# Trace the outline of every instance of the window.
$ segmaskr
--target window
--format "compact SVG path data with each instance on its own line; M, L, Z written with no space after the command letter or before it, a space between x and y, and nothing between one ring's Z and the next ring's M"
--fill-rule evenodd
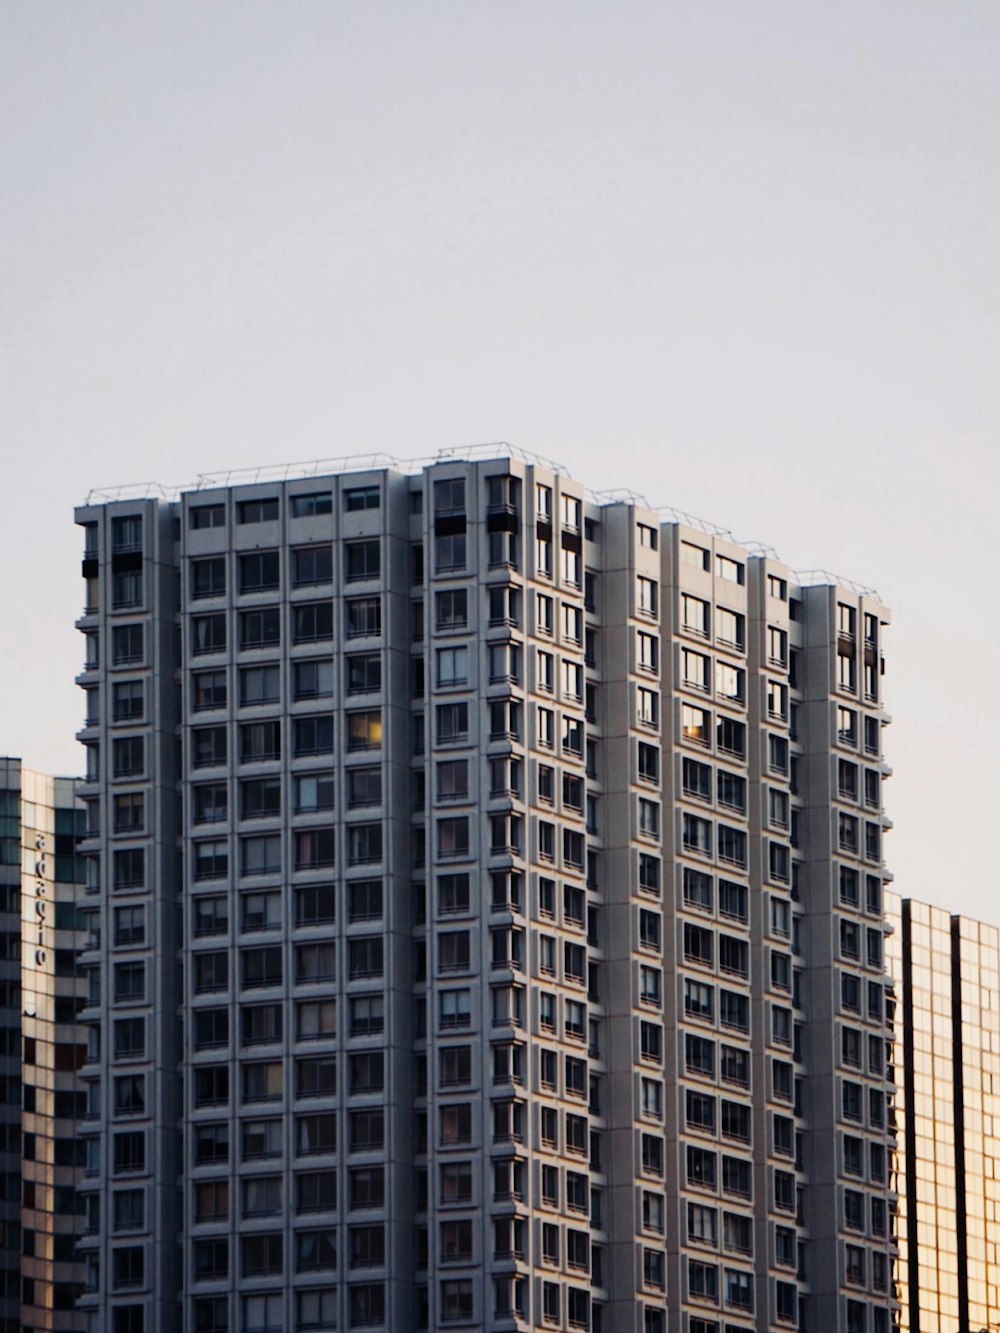
M639 547L657 551L658 539L658 533L656 528L640 522L637 525L637 532Z
M740 585L744 584L745 569L742 563L721 554L717 554L715 560L715 573L718 578Z
M139 736L114 739L112 748L113 774L115 778L136 776L142 774L145 766L144 757L144 738Z
M114 832L142 832L145 822L145 796L141 793L129 793L114 796Z
M330 514L333 509L333 497L329 491L318 491L314 494L306 495L293 495L291 500L292 518L309 518L316 514ZM359 486L344 492L344 507L349 514L365 509L378 509L380 502L379 486Z
M243 650L277 645L280 640L280 612L278 607L267 607L239 613L240 646Z
M145 962L116 962L115 967L115 1004L135 1004L145 998Z
M682 842L685 850L705 855L711 855L712 827L710 821L684 812L682 828Z
M732 1195L749 1199L752 1195L752 1166L750 1162L723 1155L722 1164L722 1182L723 1192Z
M684 998L685 1014L689 1017L706 1019L711 1020L713 1016L714 987L688 978L684 981Z
M743 867L747 865L747 836L745 832L720 823L717 830L718 838L718 854L720 861Z
M650 1004L659 1007L662 1001L662 988L661 973L659 969L648 965L641 965L639 969L640 999L643 1003Z
M683 873L683 895L685 904L706 911L712 911L712 876L685 866Z
M333 638L333 602L311 602L292 605L292 635L294 643L310 643L328 641Z
M188 512L192 529L199 530L225 526L225 507L221 505L213 505L191 506Z
M728 916L737 921L747 921L747 887L743 884L733 884L732 880L719 880L719 910L720 916Z
M113 721L132 721L141 719L144 713L144 682L138 681L130 681L116 682L113 687Z
M112 609L117 610L141 606L143 589L142 578L142 569L131 571L113 572L112 579Z
M747 810L747 786L746 781L743 777L725 770L720 769L717 774L717 797L719 805L743 813Z
M276 520L279 515L277 498L260 498L237 503L237 524L249 524Z
M639 797L638 802L638 829L640 836L659 838L660 828L660 806L659 802Z
M723 1138L748 1143L751 1139L751 1111L748 1106L723 1099L721 1105L721 1116L720 1125ZM749 1250L752 1247L748 1244L745 1248Z
M142 514L138 515L126 515L114 517L111 522L112 532L112 550L114 554L138 551L142 551Z
M381 599L378 597L348 598L345 603L346 623L346 630L348 638L379 636L382 631L382 612Z
M365 509L377 509L381 503L381 495L379 487L373 484L373 487L355 487L344 490L344 507L348 513L355 513ZM328 509L321 509L316 513L329 513ZM300 499L308 499L308 497L300 497Z
M268 834L254 837L245 837L240 840L241 848L241 873L246 876L261 874L273 874L281 871L281 836L277 834Z
M241 950L242 984L244 988L268 987L282 984L282 950L280 946L270 946Z
M714 1134L716 1126L716 1099L710 1095L688 1090L685 1095L685 1113L687 1127L696 1132L706 1132Z
M683 628L690 633L703 637L708 637L710 623L709 616L709 604L705 601L686 593L681 593L681 617Z
M281 751L280 736L280 722L276 720L242 724L239 729L240 749L240 762L253 762L280 758Z
M717 747L721 751L743 759L746 755L746 724L720 714L717 719L716 735ZM781 741L785 746L786 762L783 771L787 770L787 741ZM769 740L775 740L780 738L769 737Z
M688 1073L693 1075L713 1078L715 1071L715 1044L712 1040L687 1033L685 1037L685 1066Z
M384 971L384 957L383 940L381 936L352 938L348 942L349 979L381 977Z
M435 572L442 573L465 569L467 562L467 538L465 532L436 535L434 539Z
M379 578L381 571L381 550L379 540L352 541L345 543L345 554L344 569L346 582Z
M145 1170L145 1133L141 1130L114 1133L113 1137L113 1169L115 1175L138 1173Z
M226 626L226 617L224 612L212 615L196 616L191 619L191 651L197 655L225 651L227 641ZM123 660L140 660L142 655L141 650L138 655ZM141 642L141 627L133 627L139 629Z
M637 721L639 725L654 727L658 726L659 714L659 693L654 690L641 686L636 689Z
M438 649L436 654L437 684L439 688L451 688L467 684L468 678L468 649L463 646L450 648Z
M728 700L742 701L745 696L745 671L723 662L717 662L715 670L715 684L716 694L721 698Z
M378 709L369 711L349 712L346 716L348 749L352 751L369 750L380 750L382 743L382 724L381 713Z
M689 1243L713 1247L717 1245L718 1232L718 1215L716 1209L705 1205L690 1203L687 1206L687 1233Z
M746 941L724 934L719 934L719 971L739 976L747 977L749 973L749 949Z
M321 944L298 944L295 951L296 981L301 984L332 980L335 976L335 945L327 943Z
M655 783L659 782L660 768L660 752L657 746L644 742L638 742L637 761L638 776L641 781Z
M141 905L114 908L114 941L116 946L129 946L142 944L145 940L145 908Z
M722 643L742 650L745 642L745 617L741 614L722 607L716 607L716 632L718 640Z
M276 550L269 551L254 551L239 555L239 589L241 593L247 594L278 589L280 583L279 564L279 556Z
M721 990L719 998L720 1022L723 1027L741 1031L749 1031L749 1001L747 997L727 990ZM743 1081L741 1076L731 1081ZM741 1070L737 1069L733 1073L740 1074ZM724 1052L731 1048L725 1047Z
M194 842L194 852L193 873L196 880L223 878L228 874L228 841L224 840L205 840Z
M292 548L292 561L293 583L295 587L315 586L332 582L332 547L328 544L315 546Z
M749 1087L750 1079L749 1053L745 1050L735 1048L722 1044L720 1048L720 1077L722 1081L736 1086ZM723 994L720 994L720 1013L722 1008Z
M725 1282L725 1302L727 1307L751 1311L754 1305L753 1284L753 1274L727 1268L724 1272Z
M689 1258L687 1266L688 1280L688 1295L693 1300L708 1301L714 1303L718 1301L718 1266Z

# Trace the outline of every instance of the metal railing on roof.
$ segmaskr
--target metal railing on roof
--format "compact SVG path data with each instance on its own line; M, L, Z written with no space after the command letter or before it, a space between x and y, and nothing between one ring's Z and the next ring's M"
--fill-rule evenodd
M223 470L198 474L195 482L176 486L167 486L154 482L91 489L84 503L90 504L149 498L176 501L183 492L271 482L277 482L362 471L391 470L407 475L415 474L428 466L454 461L470 461L493 458L513 458L568 477L570 471L561 463L502 441L462 446L444 446L431 455L406 458L380 452Z
M467 460L472 461L477 458L508 457L533 465L542 467L551 472L567 476L571 475L568 468L558 462L528 450L501 441L499 442L440 448L429 462L439 462Z
M194 489L220 488L274 481L278 482L357 471L395 470L403 472L414 470L419 460L401 460L384 452L343 456L330 459L312 460L266 465L199 474Z
M144 482L91 489L87 494L84 504L98 504L145 499L157 499L169 502L175 501L183 490L191 488L187 486L165 486L156 482Z
M628 488L611 488L597 491L587 490L587 495L600 505L620 503L630 504L650 510L655 512L655 507L651 506L644 495Z
M876 589L853 580L824 569L814 569L803 571L793 571L795 579L802 586L835 585L851 591L860 596L866 597L882 604L882 598Z
M730 529L716 524L670 506L658 506L655 510L668 521L679 522L703 532L707 535L715 536L737 544L736 539Z

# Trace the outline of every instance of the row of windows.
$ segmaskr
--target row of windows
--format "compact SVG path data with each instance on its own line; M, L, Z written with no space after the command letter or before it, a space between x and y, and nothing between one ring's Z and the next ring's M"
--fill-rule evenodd
M284 949L281 944L240 949L240 984L243 989L280 986L284 979ZM302 984L335 979L337 946L333 941L298 944L294 946L294 983ZM227 990L230 982L229 954L226 950L198 951L191 956L194 994L201 994ZM380 935L355 937L347 941L347 975L352 979L381 977L384 967L384 938Z
M282 1004L259 1005L241 1005L238 1012L240 1044L244 1046L283 1041L285 1008ZM294 1006L295 1039L301 1042L331 1039L336 1036L336 1000L298 1001ZM190 1025L196 1052L228 1046L230 1038L230 1012L228 1008L203 1008L192 1009ZM368 1036L382 1032L384 1025L384 997L378 996L354 996L349 1003L349 1032L351 1036Z
M680 624L685 631L697 637L707 639L711 636L713 620L713 608L711 602L684 592L680 596ZM717 605L714 609L715 638L718 643L741 652L746 648L746 616L742 613Z
M722 1268L722 1283L720 1288L720 1266L699 1260L689 1259L687 1266L687 1293L690 1300L718 1304L721 1294L724 1307L750 1312L754 1309L754 1278L751 1273L729 1268ZM745 1219L738 1219L732 1224L742 1223Z
M316 1332L336 1327L341 1299L341 1289L337 1287L306 1289L295 1294L295 1328L297 1333ZM242 1297L239 1306L239 1327L243 1333L270 1333L287 1327L285 1298L281 1293L264 1293ZM382 1282L347 1285L348 1324L352 1328L367 1328L384 1325L386 1308L385 1290ZM230 1323L229 1296L213 1296L196 1299L193 1304L196 1333L230 1333L237 1326ZM113 1333L144 1333L141 1321L137 1325L115 1326Z
M706 572L711 572L713 568L710 550L688 540L681 540L679 554L681 564ZM740 585L745 583L745 564L733 558L717 552L715 557L714 571L717 578Z
M235 507L236 524L243 525L279 520L280 515L280 501L277 495L237 501ZM290 518L305 518L331 514L333 509L333 494L330 489L315 492L294 494L288 497L288 512ZM344 488L340 494L344 512L358 512L381 507L381 489L378 485ZM226 521L226 506L220 503L208 504L192 504L188 506L187 514L190 526L195 530L222 527Z
M237 612L237 646L243 650L256 650L279 646L282 636L282 612L280 607L268 606ZM290 639L293 645L332 641L334 635L334 603L330 601L296 603L289 608ZM189 649L194 656L224 652L227 648L229 616L224 612L191 616L189 626ZM348 639L379 636L382 632L382 602L380 597L345 598L344 605L344 633ZM141 635L129 638L126 655L117 654L113 642L113 666L143 659ZM131 630L143 627L127 626Z
M292 831L292 869L297 872L332 869L336 861L336 830L327 826ZM281 874L281 833L240 839L241 873L245 876ZM380 863L384 852L383 827L380 823L350 825L346 827L347 863L349 867L371 866ZM115 891L134 892L147 887L148 867L145 847L115 849L112 854L112 884ZM230 875L228 840L199 840L193 844L191 872L194 882L202 882L226 878ZM88 853L85 859L88 892L98 892L100 887L100 857Z
M596 658L596 631L585 629L582 607L573 603L555 600L550 594L535 592L534 634L553 639L558 634L563 644L576 646L585 645L585 657L588 664L593 664ZM508 585L494 585L478 592L485 592L488 623L490 627L520 628L522 624L522 590ZM436 592L434 603L435 628L440 633L458 632L469 626L469 588L457 587ZM547 667L540 665L536 674L539 680L546 679Z
M310 658L291 661L291 699L296 702L306 700L332 697L334 690L334 663L332 658ZM240 668L238 673L239 705L246 707L279 702L282 694L281 665L276 662ZM344 690L347 695L378 693L382 686L382 656L377 653L348 654L344 660ZM228 705L229 678L226 669L194 672L191 677L191 706L194 711L224 708Z
M844 1012L856 1014L860 1017L862 1013L862 998L867 990L867 1015L870 1020L881 1024L884 1018L891 1020L893 1016L891 1000L884 1000L884 989L881 981L864 981L853 973L844 971L841 974L841 1007Z
M239 763L278 760L282 753L282 724L279 718L239 724L237 732ZM335 716L325 712L319 715L291 718L290 724L293 758L333 753ZM228 728L224 725L195 727L191 731L191 761L194 768L226 765L228 756ZM382 719L380 710L358 710L345 713L346 747L349 752L381 750L382 745Z
M339 890L332 884L296 886L292 896L292 922L299 927L330 925L336 920ZM239 894L240 927L243 931L268 930L287 925L289 920L286 898L279 890ZM347 898L348 919L352 922L381 919L383 913L384 892L382 879L357 879L348 881L343 891ZM192 898L191 923L195 937L226 934L230 926L230 902L228 896L199 895Z
M332 867L335 863L336 831L330 827L292 831L292 866L295 871ZM283 833L276 833L239 837L239 869L242 876L281 874ZM381 822L348 824L343 828L347 863L351 867L378 864L383 858L384 843L383 826ZM195 881L227 878L230 872L230 845L227 839L197 840L193 843L191 870ZM129 887L142 880L140 848L138 862L133 851L115 852L115 887ZM380 787L381 778L377 769L364 788L372 798ZM370 799L365 804L377 804L377 800ZM120 877L119 866L124 867Z
M240 594L254 594L265 591L277 591L281 585L281 551L272 549L241 553L236 557L237 589ZM332 583L334 579L332 544L291 547L289 554L292 587L312 586ZM381 541L370 539L344 542L342 558L342 578L347 582L380 578L382 568ZM225 595L227 590L227 557L220 555L193 559L189 565L189 596L194 600Z

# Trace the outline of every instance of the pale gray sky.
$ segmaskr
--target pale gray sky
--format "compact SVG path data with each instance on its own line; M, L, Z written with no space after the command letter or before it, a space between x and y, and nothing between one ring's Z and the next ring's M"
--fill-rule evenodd
M71 681L83 657L72 623L83 600L72 508L92 486L142 481L185 482L201 471L376 451L414 457L444 446L503 439L559 460L591 487L628 486L769 543L795 568L824 566L878 587L895 614L889 650L891 861L900 891L1000 921L995 872L980 834L996 816L1000 711L986 687L1000 664L995 506L1000 487L998 333L1000 318L1000 9L994 0L847 0L831 5L760 0L344 2L0 0L0 537L4 574L0 748L38 767L76 772L82 699Z

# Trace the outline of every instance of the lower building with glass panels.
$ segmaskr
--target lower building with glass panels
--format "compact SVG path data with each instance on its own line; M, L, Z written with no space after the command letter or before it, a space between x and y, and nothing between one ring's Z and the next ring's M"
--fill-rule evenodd
M75 1021L83 1002L75 962L84 942L77 905L77 846L83 834L84 811L75 794L75 781L32 772L14 758L0 758L0 892L3 909L3 1053L5 1094L0 1114L4 1153L3 1239L5 1246L0 1329L28 1333L57 1329L72 1331L84 1328L84 1316L76 1310L84 1279L76 1248L82 1225L82 1203L76 1189L83 1176L84 1160L77 1126L87 1111L77 1071L83 1059L82 1030Z
M999 928L892 894L886 910L895 930L889 942L889 965L896 979L894 1059L897 1091L898 1286L903 1333L951 1333L1000 1327L1000 952Z

